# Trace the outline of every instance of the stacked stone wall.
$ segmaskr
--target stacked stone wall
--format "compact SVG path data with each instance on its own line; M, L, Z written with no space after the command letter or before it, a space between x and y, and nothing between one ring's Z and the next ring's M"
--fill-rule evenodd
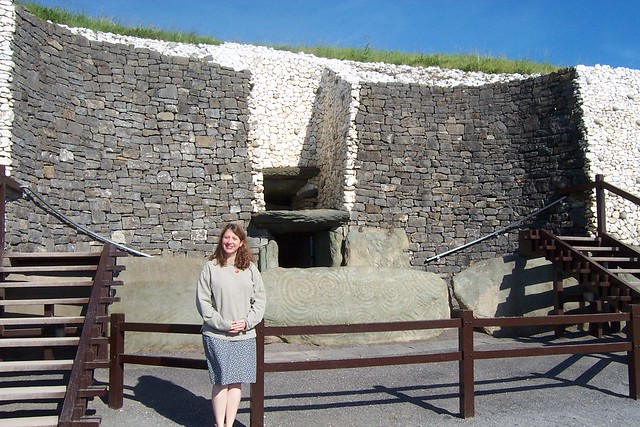
M348 184L348 179L345 175L349 168L350 150L351 142L347 136L351 127L350 114L350 108L353 103L352 85L331 70L325 70L321 85L322 89L318 94L313 110L313 120L310 127L309 146L317 147L317 160L315 164L320 170L320 175L309 183L318 189L317 208L345 210L345 188Z
M250 221L253 194L252 171L247 148L249 74L212 64L195 57L169 57L155 51L119 44L97 43L21 12L17 14L16 32L13 45L15 69L13 85L14 109L12 169L16 179L34 189L70 219L101 235L151 254L210 252L223 223L230 220ZM44 246L50 250L86 249L91 239L75 235L69 227L56 227L53 217L22 202L8 216L14 219L7 229L19 231L21 222L28 221L29 227L26 233L11 233L7 243L26 250Z
M363 85L360 101L360 113L356 119L359 136L356 200L352 213L353 225L400 228L406 231L411 241L412 266L423 267L429 258L504 228L559 198L557 190L586 180L580 149L579 116L575 116L575 102L572 69L559 73L518 82L475 87L434 87L406 84ZM441 272L454 273L475 261L513 252L517 247L517 233L507 233L456 256L448 257L428 265ZM575 215L576 206L567 204L538 219L536 225L566 231L582 230L586 224L584 214Z
M221 222L232 220L250 221L252 213L264 209L262 171L263 167L313 166L321 172L309 184L318 188L317 208L346 209L352 217L348 226L399 228L408 232L412 266L450 274L478 260L512 252L517 244L515 233L503 234L458 254L428 264L424 261L447 250L495 232L555 200L559 188L593 179L594 173L604 173L606 180L638 195L640 186L635 174L640 84L637 71L604 67L578 67L547 76L490 75L437 68L355 63L244 45L198 46L134 38L51 25L33 17L7 0L0 0L2 25L0 37L11 53L2 52L0 75L2 161L18 179L41 193L55 208L92 231L151 254L187 254L199 256L210 251ZM94 240L78 234L24 200L10 203L8 243L18 250L83 250ZM594 227L590 199L579 198L566 201L530 224L568 231ZM620 234L634 231L639 222L630 209L621 207L612 215L633 220Z

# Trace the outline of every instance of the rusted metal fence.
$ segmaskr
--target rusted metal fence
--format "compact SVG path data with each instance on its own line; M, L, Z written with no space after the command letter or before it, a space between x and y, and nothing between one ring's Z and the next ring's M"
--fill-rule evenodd
M640 305L632 305L629 312L619 313L564 315L529 317L474 318L471 310L455 310L453 319L401 322L343 325L301 326L267 326L260 324L257 328L257 352L258 366L256 383L251 385L251 427L262 427L264 420L264 393L265 373L294 371L351 368L458 361L459 373L459 405L461 418L469 418L475 415L474 366L475 360L539 356L626 352L629 378L629 396L637 401L640 397ZM422 354L400 355L351 359L327 359L281 362L265 362L265 337L272 336L375 332L418 330L424 329L458 329L458 348L454 351L432 352ZM493 327L563 326L610 322L627 322L625 334L620 341L602 340L586 343L547 344L538 346L474 350L474 328ZM109 408L120 409L123 404L124 364L129 363L182 368L207 369L205 361L197 359L127 354L123 352L126 331L146 332L200 334L200 325L139 323L125 323L123 314L113 314L111 320L111 361L109 387Z

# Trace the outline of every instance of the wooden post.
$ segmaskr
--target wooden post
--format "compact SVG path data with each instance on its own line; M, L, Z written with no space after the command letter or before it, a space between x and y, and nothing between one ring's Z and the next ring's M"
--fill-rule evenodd
M5 176L6 170L5 166L1 165L0 168L0 240L0 249L3 253L5 250L5 244L6 240L5 233L5 226L6 204L7 188ZM4 279L4 273L1 278Z
M603 185L604 181L604 176L601 174L597 174L595 178L596 202L596 211L597 229L598 237L603 236L606 232L606 212L605 193Z
M123 405L124 371L124 365L120 360L120 354L124 352L125 331L120 328L125 319L124 313L114 313L111 315L110 336L110 357L109 380L108 405L111 409L121 409Z
M474 399L474 358L473 351L474 347L473 338L473 311L469 310L456 310L453 316L461 318L461 326L459 330L459 350L461 354L461 358L459 362L460 414L462 418L469 418L475 416Z
M265 367L264 369L265 342L264 321L256 326L256 343L257 363L256 382L250 385L250 427L263 427L264 423L264 391Z
M627 326L627 336L631 344L631 350L627 353L628 361L629 389L629 396L635 400L640 400L640 305L636 304L632 304L630 307L631 320Z
M554 288L554 315L564 315L564 292L562 272L558 265L559 261L554 261L552 264L553 288ZM560 338L564 336L565 332L565 325L557 325L554 327L555 333L555 337Z

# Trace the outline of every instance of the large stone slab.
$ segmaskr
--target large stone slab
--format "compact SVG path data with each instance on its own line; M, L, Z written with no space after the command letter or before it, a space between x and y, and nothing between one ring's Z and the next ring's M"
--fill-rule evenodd
M109 313L124 313L126 321L134 322L200 324L202 320L196 309L196 283L200 272L207 259L203 257L166 256L146 258L124 257L117 261L127 268L117 278L124 281L124 286L117 287L117 295L122 300L110 306ZM153 333L127 332L125 339L126 352L153 351L164 349L198 349L202 347L201 335Z
M265 321L267 325L328 325L439 319L450 318L447 286L445 281L435 274L411 269L366 267L347 267L327 268L295 269L274 268L263 273L268 299ZM437 336L441 330L422 330L373 333L340 334L305 336L291 336L283 337L286 341L325 345L354 343L400 342Z
M322 209L308 209L306 210L275 210L255 212L252 215L251 224L257 227L267 229L274 233L284 233L305 232L322 231L336 228L348 222L349 218L349 212L340 210Z
M554 307L552 264L543 258L528 259L516 256L507 257L492 259L479 262L454 276L453 281L453 294L462 307L473 310L475 317L484 318L514 316L542 316L550 314ZM486 330L496 336L513 335L525 335L540 332L542 328L520 328L516 329L491 327ZM563 283L566 292L579 292L577 281L570 277L565 277ZM576 304L565 304L565 310L576 308Z
M409 240L404 230L400 229L388 229L369 227L351 227L347 235L346 242L346 266L370 266L385 267L410 268L408 250L409 252Z

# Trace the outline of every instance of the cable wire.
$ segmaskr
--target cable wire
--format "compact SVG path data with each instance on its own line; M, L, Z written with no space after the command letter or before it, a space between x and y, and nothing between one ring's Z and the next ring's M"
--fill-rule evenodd
M23 193L27 198L31 199L34 203L65 223L76 229L78 231L91 237L100 242L112 244L118 248L136 256L147 257L154 257L152 256L125 246L97 234L70 219L58 211L41 196L39 194L25 186L21 186Z

